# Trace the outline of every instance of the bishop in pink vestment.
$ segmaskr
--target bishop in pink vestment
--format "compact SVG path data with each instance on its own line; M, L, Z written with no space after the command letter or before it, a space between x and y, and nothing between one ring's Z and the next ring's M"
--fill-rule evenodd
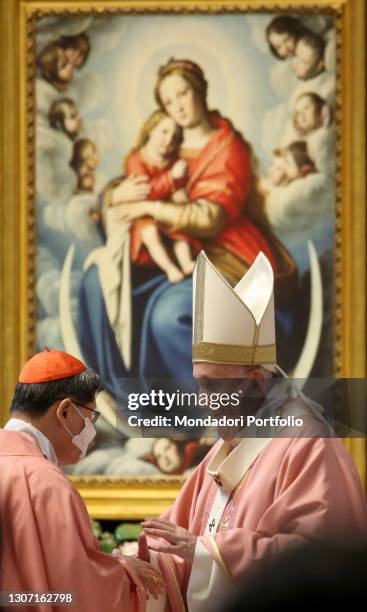
M79 612L108 610L113 611L143 612L146 608L146 596L140 580L127 561L117 559L100 551L91 530L89 517L84 503L79 493L58 467L43 455L35 440L16 431L0 430L0 511L1 523L0 542L1 558L0 590L18 592L23 591L32 592L36 591L73 593L75 602L71 609ZM50 610L49 606L40 605L36 608L30 606L30 610Z
M70 609L80 612L145 612L149 607L146 592L157 598L162 589L161 578L154 569L146 563L120 556L116 558L100 551L92 530L86 507L80 495L57 464L75 464L86 452L97 431L93 425L99 416L95 399L100 388L99 377L78 359L62 351L46 350L29 359L21 371L11 406L11 418L0 432L0 591L15 593L49 593L72 594L73 599ZM57 603L45 604L34 600L32 605L15 606L14 609L46 611L60 607Z
M238 478L233 472L233 465L226 469L226 457L231 448L228 442L219 441L184 485L175 503L161 518L181 527L198 537L195 548L195 556L192 564L177 556L161 552L150 552L157 557L167 585L171 607L174 612L183 612L190 579L195 585L196 573L206 573L206 587L198 589L189 605L189 610L213 610L212 597L209 605L207 599L208 591L213 589L217 606L231 594L236 586L244 586L261 569L278 554L302 543L311 542L340 545L350 545L354 542L367 541L367 511L365 495L352 460L341 441L334 438L312 437L279 437L267 441L262 449L259 439L259 453L251 464L252 451L247 455L246 446L255 444L253 440L243 439L232 452L237 452L240 468ZM206 529L219 487L218 480L230 494L216 531ZM150 539L151 550L165 550L165 545ZM162 528L159 522L147 520L147 534L154 528ZM214 463L216 479L209 472ZM218 581L218 590L209 584ZM169 578L174 572L176 580Z
M289 394L287 381L284 394L274 375L279 368L276 364L274 301L274 274L269 260L261 253L238 284L232 288L202 251L198 257L193 279L194 302L193 313L193 371L201 390L218 397L222 391L242 393L241 400L227 410L219 408L215 416L263 415L296 416L301 424L294 426L283 425L270 431L259 424L260 431L242 425L236 428L223 426L221 435L225 440L217 443L185 484L172 508L159 519L149 519L143 523L149 544L151 561L159 562L168 590L168 604L174 612L182 612L187 604L189 612L221 612L236 586L244 586L260 571L279 554L308 541L340 546L367 541L367 510L365 496L354 465L342 442L334 437L322 415L322 409L309 400L296 389L298 400Z

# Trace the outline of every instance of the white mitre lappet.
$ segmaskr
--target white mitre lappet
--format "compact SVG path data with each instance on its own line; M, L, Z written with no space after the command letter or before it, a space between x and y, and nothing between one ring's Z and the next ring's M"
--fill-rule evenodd
M232 287L210 262L205 253L201 251L198 256L193 276L193 340L192 357L193 363L202 362L225 364L256 365L273 366L276 361L274 299L274 276L270 262L261 251L252 265L236 286Z

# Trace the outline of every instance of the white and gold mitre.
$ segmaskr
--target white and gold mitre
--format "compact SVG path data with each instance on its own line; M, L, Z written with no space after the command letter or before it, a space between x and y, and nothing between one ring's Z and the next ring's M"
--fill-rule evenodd
M275 364L276 360L274 302L274 277L271 265L266 256L261 251L247 272L233 289L230 285L211 263L202 250L198 256L193 276L193 339L192 358L193 362L204 362L225 364L258 365Z

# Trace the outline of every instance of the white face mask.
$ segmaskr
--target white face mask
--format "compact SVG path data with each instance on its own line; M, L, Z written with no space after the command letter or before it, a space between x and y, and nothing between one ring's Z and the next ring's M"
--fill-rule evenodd
M77 435L73 435L71 431L67 428L65 424L62 424L66 430L72 438L72 442L81 452L80 459L84 458L90 444L96 436L96 430L94 426L89 418L84 416L78 408L74 404L73 406L79 414L84 421L85 424L81 432Z

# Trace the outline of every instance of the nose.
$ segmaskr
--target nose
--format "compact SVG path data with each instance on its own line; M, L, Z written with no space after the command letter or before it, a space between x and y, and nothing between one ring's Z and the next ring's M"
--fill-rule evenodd
M178 99L175 106L176 111L180 113L184 108L183 102L179 99Z

